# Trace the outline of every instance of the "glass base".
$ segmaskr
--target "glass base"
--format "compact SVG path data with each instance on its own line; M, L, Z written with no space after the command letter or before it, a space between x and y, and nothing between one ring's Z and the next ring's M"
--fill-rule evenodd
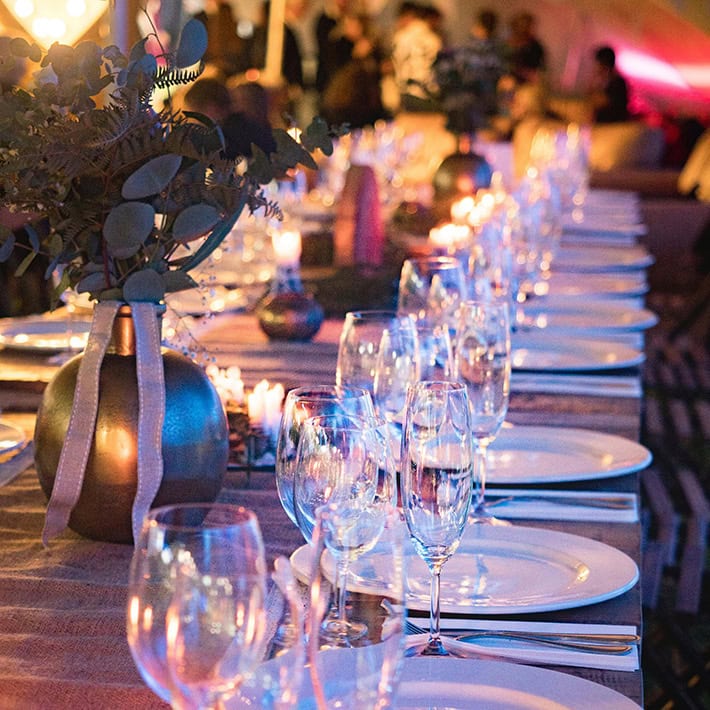
M466 655L446 648L440 639L431 639L424 643L407 648L405 652L405 657L417 657L432 656L462 658L467 657Z
M367 625L361 622L344 621L334 617L325 619L321 627L320 640L322 648L335 647L346 648L351 646L355 642L361 639L367 634L368 630Z

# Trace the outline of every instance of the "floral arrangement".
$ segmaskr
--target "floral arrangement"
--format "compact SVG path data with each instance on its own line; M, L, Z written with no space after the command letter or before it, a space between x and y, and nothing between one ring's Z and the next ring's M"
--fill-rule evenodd
M244 209L265 211L266 216L280 216L278 205L268 200L261 187L299 165L317 168L312 154L318 149L329 155L333 149L332 138L345 131L330 128L317 117L296 141L286 130L274 129L277 151L266 155L255 146L252 159L227 160L223 155L224 139L218 126L203 114L154 106L156 91L170 91L197 78L203 69L201 58L208 44L204 24L191 19L184 27L175 49L152 54L146 50L147 37L137 43L126 58L116 45L101 48L91 41L72 47L55 43L47 52L19 37L0 47L0 66L8 70L17 62L38 64L32 90L14 86L0 92L0 204L14 213L28 213L28 244L20 244L9 226L0 225L0 261L8 260L16 248L28 250L16 272L19 277L41 253L47 260L46 277L58 270L63 275L54 292L55 299L69 286L98 300L160 301L165 294L197 286L189 273L223 241Z

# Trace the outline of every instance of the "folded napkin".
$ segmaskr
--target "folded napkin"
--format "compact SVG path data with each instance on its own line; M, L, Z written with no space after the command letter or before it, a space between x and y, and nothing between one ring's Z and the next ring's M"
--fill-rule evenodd
M482 638L473 642L461 642L449 637L444 637L445 647L462 653L487 655L541 665L557 665L592 668L621 671L635 671L639 669L639 646L633 645L631 651L624 655L604 653L586 652L540 645L503 638ZM490 630L587 633L613 633L636 634L637 630L632 626L519 621L507 621L451 618L441 618L441 628L443 633L452 628L470 630ZM420 634L407 636L407 645L417 645L426 637ZM420 623L427 624L423 618Z
M0 463L0 486L10 483L15 478L32 464L34 459L34 455L32 442L28 442L20 449L7 458L3 459Z
M581 395L641 398L642 389L639 377L622 375L587 375L560 373L545 373L517 372L513 371L511 378L511 391L521 393L575 394Z
M617 508L592 505L597 500L603 501L606 497L603 492L530 489L502 489L486 488L486 495L490 513L498 518L556 520L632 523L639 520L638 501L637 495L630 493L621 493L605 494L615 499L619 499L628 504L629 508ZM496 498L500 498L501 502L496 505ZM584 505L585 498L591 505ZM568 498L571 504L563 503Z

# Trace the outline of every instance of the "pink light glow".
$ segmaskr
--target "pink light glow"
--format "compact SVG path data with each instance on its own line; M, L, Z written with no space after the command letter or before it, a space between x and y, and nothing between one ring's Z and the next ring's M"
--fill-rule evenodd
M647 54L629 49L620 49L617 54L617 65L621 73L630 79L654 82L686 90L690 88L688 83L674 66Z

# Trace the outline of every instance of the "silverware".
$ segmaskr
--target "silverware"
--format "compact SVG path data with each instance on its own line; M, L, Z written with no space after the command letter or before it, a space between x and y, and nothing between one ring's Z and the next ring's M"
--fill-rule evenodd
M579 496L564 496L527 494L504 496L499 497L486 494L486 498L488 507L496 506L512 502L537 502L578 507L586 507L619 510L632 510L634 506L633 499L615 495L593 497Z
M632 634L578 633L546 632L540 631L484 630L473 630L457 628L448 628L442 633L447 636L453 636L457 642L474 643L478 640L486 638L499 638L574 650L579 652L621 655L628 654L639 640L639 636ZM428 632L407 619L406 624L407 633L417 634Z

